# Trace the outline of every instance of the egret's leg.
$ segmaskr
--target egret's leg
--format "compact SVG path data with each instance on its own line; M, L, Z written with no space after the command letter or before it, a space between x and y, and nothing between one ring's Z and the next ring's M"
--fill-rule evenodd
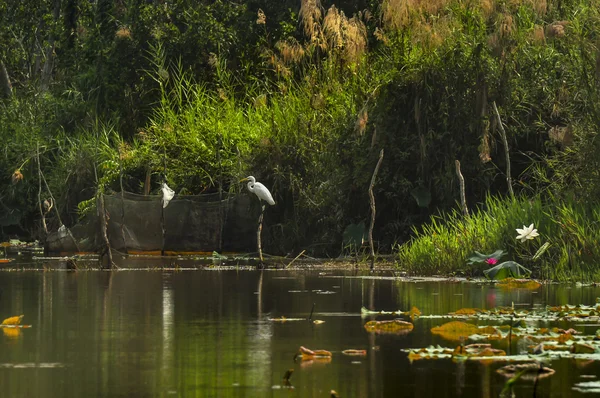
M262 205L261 209L261 213L259 218L257 234L257 243L259 255L259 266L263 268L264 260L263 262L262 246L261 242L262 226L264 212L266 205Z

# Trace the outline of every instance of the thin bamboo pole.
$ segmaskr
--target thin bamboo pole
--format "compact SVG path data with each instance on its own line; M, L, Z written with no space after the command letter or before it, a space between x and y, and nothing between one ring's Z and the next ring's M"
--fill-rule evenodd
M506 163L506 178L509 192L512 198L514 197L514 193L512 185L511 172L511 166L510 159L508 142L507 140L507 136L500 117L495 101L492 104L497 120L498 125L500 129L501 134L505 151Z
M465 217L469 217L469 213L466 200L465 185L465 181L460 169L460 164L459 160L455 160L455 162L456 172L459 179L460 185L460 193L462 210Z
M44 212L41 199L42 185L42 178L40 161L39 152L39 142L36 142L36 157L38 169L38 204L41 217L42 226L44 234L44 240L48 234L47 224L45 218L46 213Z

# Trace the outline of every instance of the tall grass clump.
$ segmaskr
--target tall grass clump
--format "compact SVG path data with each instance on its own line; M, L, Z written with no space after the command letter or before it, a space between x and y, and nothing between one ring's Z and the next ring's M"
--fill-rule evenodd
M562 201L556 198L543 202L538 196L531 199L523 197L512 198L488 196L483 204L469 217L465 217L457 210L438 216L432 217L429 223L413 230L414 237L405 244L395 246L399 266L411 273L423 275L450 275L458 273L469 275L480 275L485 266L477 268L467 265L467 257L474 252L491 253L499 248L508 251L508 259L519 262L532 270L535 277L562 280L587 280L595 277L597 273L597 261L600 251L596 243L600 238L600 204L590 205ZM540 235L537 239L522 243L516 240L516 228L534 223ZM545 242L551 243L549 249L534 262L532 257Z
M146 126L139 131L134 140L123 148L123 164L127 180L132 182L126 188L136 191L140 190L141 186L130 185L136 182L145 181L145 173L150 173L153 189L158 189L159 183L166 180L178 193L182 190L189 194L215 191L240 179L241 170L239 166L241 158L246 155L258 137L258 133L263 126L251 122L248 113L249 103L236 97L236 87L229 73L224 69L219 69L220 76L218 88L212 88L204 84L196 82L188 72L184 71L180 64L169 69L161 67L155 71L153 76L159 84L160 101L155 108ZM215 68L223 68L216 59Z

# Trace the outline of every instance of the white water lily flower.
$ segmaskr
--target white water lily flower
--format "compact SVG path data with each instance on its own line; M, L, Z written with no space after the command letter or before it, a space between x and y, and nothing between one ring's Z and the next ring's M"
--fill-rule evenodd
M173 197L174 197L175 193L166 183L162 183L162 190L163 196L162 200L163 208L166 208Z
M533 239L539 235L536 228L535 230L533 222L529 227L523 226L523 229L516 229L516 230L519 235L515 238L521 240L521 242L525 242L527 240Z

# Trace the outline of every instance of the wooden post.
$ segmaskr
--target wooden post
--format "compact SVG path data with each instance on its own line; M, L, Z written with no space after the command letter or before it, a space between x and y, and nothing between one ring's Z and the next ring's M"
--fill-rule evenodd
M144 195L149 195L150 191L151 179L151 171L150 166L147 167L144 185L144 191L143 189Z
M222 198L223 188L223 178L221 158L220 154L222 146L222 138L220 133L218 134L217 149L216 153L219 172L219 178L218 182L219 186L219 236L218 251L222 252L223 240L224 220Z
M460 188L461 204L463 213L465 217L468 217L469 215L466 199L465 188L465 181L460 169L460 164L459 160L455 160L455 162L456 172L459 179L460 184Z
M371 221L369 231L370 257L371 262L370 266L370 270L373 271L374 269L374 263L375 257L373 237L373 231L375 220L376 211L374 194L373 193L373 189L376 179L377 174L383 159L384 154L384 150L382 148L379 155L379 158L372 176L371 182L369 188L369 192L371 212Z
M119 145L119 167L120 171L119 174L119 178L121 194L121 224L120 229L124 247L124 253L126 254L128 253L127 244L124 231L125 208L124 201L123 175L123 171L121 155L121 149Z
M100 192L98 194L98 202L100 222L101 234L104 241L106 253L108 257L109 263L108 268L112 268L114 264L107 230L108 222L109 217L105 209L104 194Z
M514 196L514 192L512 187L511 170L509 150L506 133L501 120L495 101L493 103L493 108L496 115L498 125L499 125L505 151L506 163L506 178L509 192L512 198Z
M166 240L165 236L166 234L165 219L165 208L161 200L161 214L160 223L162 236L161 249L161 256L165 256L165 244ZM167 170L166 157L166 150L163 146L163 183L166 184L166 174Z
M40 161L39 152L39 142L36 142L36 155L38 170L38 204L41 217L42 226L44 235L44 241L48 234L47 224L45 218L46 213L43 208L41 199L42 183L42 178Z

